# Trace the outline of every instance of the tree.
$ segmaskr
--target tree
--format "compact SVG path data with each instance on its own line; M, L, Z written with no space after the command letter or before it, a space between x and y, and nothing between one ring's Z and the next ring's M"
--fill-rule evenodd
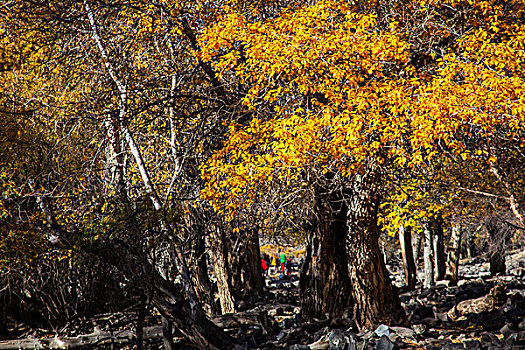
M341 178L337 191L348 206L347 229L339 239L347 244L346 253L356 307L358 325L363 328L382 322L393 323L402 320L402 312L385 270L377 245L377 213L379 204L387 189L385 178L400 167L416 168L430 163L438 165L445 154L475 161L481 149L464 141L474 133L482 145L492 144L494 135L503 132L514 140L521 139L524 118L522 93L523 71L514 58L524 55L518 48L524 23L512 21L513 14L521 16L521 5L516 4L510 13L502 5L474 4L458 1L453 4L476 19L459 21L456 13L446 16L445 4L410 3L414 19L430 8L433 17L453 18L452 26L424 28L434 35L444 35L448 40L433 44L427 39L429 53L419 59L422 48L412 43L404 22L388 21L376 14L367 12L366 7L335 1L320 1L312 5L288 11L269 21L254 21L233 11L216 25L207 29L201 37L201 59L212 62L222 80L237 79L252 85L242 102L257 114L248 125L230 124L227 143L201 168L207 185L203 195L211 201L216 209L230 218L261 200L258 193L270 183L284 189L292 183L290 195L302 193L321 184L326 174L334 173ZM329 206L312 206L316 210L330 210ZM470 30L452 31L467 24ZM327 225L322 235L331 236ZM312 212L317 218L325 215L321 212Z
M207 87L207 80L200 74L189 74L195 61L184 45L172 41L182 41L172 26L160 27L169 15L161 12L167 10L139 2L132 6L124 2L113 2L111 6L67 1L48 4L10 3L10 15L5 36L10 40L22 37L38 46L33 55L44 59L39 61L32 56L15 76L28 85L13 101L34 107L33 120L49 143L47 163L41 160L36 165L45 165L49 172L38 170L27 176L21 176L16 182L22 196L33 191L29 201L31 214L40 219L37 228L57 241L52 243L63 249L74 249L82 254L95 254L134 281L139 281L143 291L150 291L153 302L164 317L174 323L189 339L202 348L226 348L234 346L233 341L205 317L195 295L184 252L191 231L180 218L182 210L195 199L199 179L194 175L202 147L210 142L206 133L211 126L206 123L210 101L214 96L192 95L191 90ZM165 263L166 257L169 264L174 262L184 284L184 291L170 282L172 277ZM160 47L173 54L166 59L160 53ZM174 184L181 172L184 180ZM25 171L28 166L14 163ZM176 112L181 112L181 117L175 120ZM17 88L16 82L5 81ZM209 121L212 128L216 118ZM154 165L158 171L150 172Z

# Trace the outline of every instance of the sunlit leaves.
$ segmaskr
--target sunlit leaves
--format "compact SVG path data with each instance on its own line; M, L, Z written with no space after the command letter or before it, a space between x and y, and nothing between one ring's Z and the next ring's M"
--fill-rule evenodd
M508 127L511 138L523 134L524 123L523 106L523 26L499 19L503 9L484 2L421 2L421 7L438 11L445 7L457 7L476 15L467 24L476 27L441 51L439 58L433 53L432 70L411 66L411 47L398 21L394 20L386 27L379 27L374 14L356 13L350 5L336 1L320 1L311 6L282 12L280 16L268 21L250 21L245 15L233 11L216 25L206 29L200 39L202 48L199 58L212 62L225 82L234 76L250 87L242 103L256 115L250 126L234 125L230 130L228 143L202 169L208 185L202 195L214 202L217 209L231 216L237 209L252 205L258 191L270 182L278 186L285 180L287 170L303 169L312 179L326 171L336 171L349 176L360 167L360 163L373 157L381 164L403 168L414 169L447 159L440 154L445 151L458 161L487 161L481 147L472 148L467 139L474 136L482 143L490 143L496 130ZM436 208L422 211L423 217L444 208L442 202ZM435 36L445 30L450 37L451 29L429 28ZM515 4L516 16L523 6ZM410 198L409 201L425 201L424 198ZM267 112L269 105L273 108L272 114Z

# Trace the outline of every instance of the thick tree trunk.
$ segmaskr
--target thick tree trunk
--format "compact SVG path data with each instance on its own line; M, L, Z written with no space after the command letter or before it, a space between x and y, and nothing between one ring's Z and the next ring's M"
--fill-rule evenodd
M208 263L206 249L205 238L206 230L200 218L204 216L203 214L198 212L196 208L191 207L189 215L186 215L189 240L190 244L189 251L189 257L190 269L197 296L206 314L210 316L219 314L219 309L214 299L211 282L208 273Z
M190 269L197 296L207 315L211 316L219 314L219 310L215 302L208 273L207 255L206 252L204 232L200 230L198 232L194 232L193 238L190 242L190 251L189 253Z
M432 220L433 240L433 249L434 263L435 281L440 281L445 278L446 264L445 266L446 259L444 249L443 219L440 216Z
M229 241L226 236L222 227L218 227L212 232L211 247L213 251L214 271L217 281L218 294L222 313L232 313L236 311L236 303L234 291L232 287L230 279L232 275L230 270L231 266L229 254Z
M505 239L503 230L501 228L501 223L498 222L496 218L491 218L485 223L489 236L489 269L492 276L501 275L506 273L505 252Z
M212 247L214 252L215 262L215 272L219 293L219 297L223 313L236 312L239 308L250 307L257 300L264 295L265 282L261 271L258 232L256 228L245 230L240 230L236 233L231 233L227 237L224 227L217 231L217 235L212 240ZM227 229L231 230L231 226Z
M411 227L400 226L399 231L399 238L402 256L404 270L405 276L405 282L409 291L415 289L416 281L416 267L414 262L414 258L412 248L411 231L412 233Z
M338 317L344 317L347 310L353 306L345 244L347 237L346 216L347 208L342 196L337 192L331 192L328 185L316 189L314 211L307 228L307 254L301 270L300 281L301 316L303 322L307 322L316 318L320 319Z
M379 230L377 223L377 218L380 201L380 175L378 170L367 168L364 174L356 174L352 182L351 192L348 201L348 221L349 235L346 243L353 297L355 301L355 318L357 325L360 329L372 329L382 323L390 325L404 322L405 314L400 302L397 291L392 284L378 246Z
M426 222L423 235L424 251L424 256L423 254L424 262L424 288L430 288L434 283L434 272L433 255L433 251L432 247L433 243L432 230L430 224Z
M257 299L264 295L265 282L261 267L259 240L258 228L252 228L254 229L247 230L243 232L245 238L243 241L241 251L237 253L240 258L240 268L243 279L244 289L243 287L244 297L250 305Z
M457 284L459 263L459 259L461 236L461 229L459 224L453 224L449 243L448 252L447 266L446 275L446 279L450 281L450 285L454 286Z

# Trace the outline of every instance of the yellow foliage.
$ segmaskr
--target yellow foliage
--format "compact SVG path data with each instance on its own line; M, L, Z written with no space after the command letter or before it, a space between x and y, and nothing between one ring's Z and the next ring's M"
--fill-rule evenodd
M437 58L433 70L418 70L411 62L411 47L399 23L394 21L387 27L378 26L375 14L359 13L346 2L323 0L313 5L282 12L278 17L265 21L252 21L241 13L231 11L217 24L205 29L200 39L202 49L198 54L199 59L211 62L224 81L233 75L251 87L241 102L253 112L254 117L248 125L230 125L226 143L201 169L206 186L201 195L211 201L217 211L226 214L229 219L258 200L258 194L271 184L282 187L288 179L298 184L300 169L319 173L334 171L349 176L359 170L363 161L376 158L379 163L415 169L443 158L438 155L444 147L455 157L467 161L477 155L476 149L469 150L459 136L472 129L483 142L488 142L498 128L509 127L516 136L522 134L524 123L524 63L525 26L497 20L501 9L482 2L449 1L446 6L471 6L474 16L471 23L476 28L464 35ZM437 8L445 5L445 1L420 1L420 6ZM420 216L428 216L439 208L420 211ZM271 106L272 114L266 113L267 106ZM524 11L521 4L515 11Z

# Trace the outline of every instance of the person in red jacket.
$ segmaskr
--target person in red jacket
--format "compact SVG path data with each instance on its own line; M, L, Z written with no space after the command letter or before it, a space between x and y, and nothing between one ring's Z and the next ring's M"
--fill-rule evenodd
M261 259L262 270L263 269L265 275L267 276L268 274L268 265L265 259L264 258L263 256Z

